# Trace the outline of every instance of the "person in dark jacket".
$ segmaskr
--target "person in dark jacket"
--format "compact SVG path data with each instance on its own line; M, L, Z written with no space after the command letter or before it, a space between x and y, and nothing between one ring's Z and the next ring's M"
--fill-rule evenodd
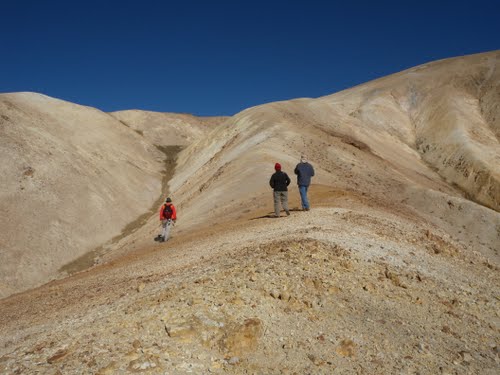
M310 207L309 201L307 195L308 189L311 182L311 177L315 175L314 169L311 164L307 162L307 159L305 155L302 155L300 163L298 163L294 171L297 176L297 182L301 198L302 209L308 211Z
M280 201L281 205L285 211L287 216L291 215L290 214L288 206L288 186L291 181L289 177L285 172L281 171L281 166L279 163L275 163L275 173L271 177L269 183L273 189L274 197L274 208L276 217L280 217Z

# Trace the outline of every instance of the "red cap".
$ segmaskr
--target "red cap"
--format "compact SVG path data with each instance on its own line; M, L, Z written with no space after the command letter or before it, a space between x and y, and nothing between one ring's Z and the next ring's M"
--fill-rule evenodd
M275 170L277 171L281 170L281 166L280 163L276 163L275 166Z

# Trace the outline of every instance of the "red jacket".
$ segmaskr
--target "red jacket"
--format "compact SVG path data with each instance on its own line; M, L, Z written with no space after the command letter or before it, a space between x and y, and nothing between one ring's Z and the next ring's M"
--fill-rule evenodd
M176 211L175 206L171 203L167 203L163 204L160 210L160 220L170 219L175 220L176 220ZM165 207L168 206L169 206L171 210L171 212L165 211Z

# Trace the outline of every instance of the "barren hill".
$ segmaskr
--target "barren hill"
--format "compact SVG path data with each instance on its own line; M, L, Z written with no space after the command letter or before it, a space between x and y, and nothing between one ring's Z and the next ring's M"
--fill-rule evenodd
M186 114L163 113L135 110L112 112L111 115L138 133L142 135L152 144L163 146L187 146L205 135L216 126L225 121L226 117L221 116L205 117L197 117L192 115Z
M320 374L331 373L388 374L497 374L500 360L498 314L500 227L499 201L500 51L433 62L326 97L278 102L250 108L217 124L206 124L207 132L200 136L195 125L186 132L177 128L175 142L154 122L166 114L130 112L111 114L131 138L150 143L161 138L163 146L183 146L167 187L180 213L171 241L161 245L151 242L159 230L156 212L121 238L107 242L96 256L96 267L0 301L0 371L7 373L141 373ZM271 219L272 199L268 181L276 161L291 175L301 153L306 153L317 172L310 189L312 211L299 212L297 187L290 186L291 217Z
M74 104L33 93L0 94L0 146L2 183L0 187L0 229L0 297L32 287L55 277L61 267L120 235L126 226L158 204L158 199L166 188L161 188L164 177L166 155L155 146L169 146L168 138L194 140L209 129L212 119L197 120L194 116L157 114L155 120L132 129L125 121L135 124L140 112L114 114L115 117L95 109ZM165 134L162 139L155 139L154 131L162 126ZM154 116L145 113L146 119ZM168 154L168 148L160 149ZM186 143L176 142L179 147Z
M180 227L198 227L240 218L265 205L269 199L268 179L275 161L280 161L286 171L291 173L301 153L307 154L319 172L315 180L316 184L365 195L388 204L411 208L437 225L452 229L465 220L471 225L477 222L478 208L466 218L459 212L452 214L448 211L450 207L457 209L458 203L444 204L448 199L470 205L473 200L498 212L500 192L498 130L500 83L499 52L437 62L416 68L329 96L317 99L301 99L264 105L246 110L234 116L205 137L187 147L178 157L176 174L169 184L182 211ZM497 240L497 231L486 234L489 252ZM152 236L157 221L154 217L149 228ZM466 231L457 234L464 240L469 240Z

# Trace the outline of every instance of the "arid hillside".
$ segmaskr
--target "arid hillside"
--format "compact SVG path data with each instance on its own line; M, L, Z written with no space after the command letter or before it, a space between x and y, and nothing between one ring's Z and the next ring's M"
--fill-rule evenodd
M499 53L491 53L441 61L417 67L323 99L322 101L333 107L340 107L343 114L351 116L359 120L364 130L372 135L376 134L382 130L383 138L376 149L377 154L386 159L396 159L383 144L399 144L417 151L421 160L431 169L436 171L448 184L456 186L471 199L495 210L500 211L500 155L499 146L500 124L500 84Z
M500 285L500 51L433 62L322 98L307 98L271 103L248 109L230 118L198 119L189 116L132 111L103 115L151 159L148 169L136 168L146 176L168 176L151 196L145 210L128 215L120 236L103 238L97 251L74 261L70 270L78 272L0 301L0 373L46 374L168 374L497 374L500 363L499 295ZM277 161L294 181L289 187L291 217L272 218L272 194L268 182ZM153 239L159 231L157 212L147 210L156 199L156 211L167 192L177 206L179 218L168 243L155 243ZM317 171L310 189L311 211L301 211L293 170L304 153ZM129 182L129 172L112 170L111 175ZM95 221L106 219L102 209L90 212ZM132 190L144 193L139 180ZM19 190L8 198L22 200ZM135 164L139 158L135 151L130 156ZM2 116L2 133L8 129ZM125 141L112 145L121 150ZM98 178L86 184L101 184ZM29 94L12 94L10 99Z
M435 224L454 230L464 221L475 227L484 209L475 203L499 211L500 183L500 149L498 140L500 83L499 52L493 52L431 63L319 99L302 99L273 103L245 110L229 119L206 136L186 147L179 155L175 174L169 184L181 211L179 227L187 230L246 217L253 211L264 206L271 198L268 183L275 162L280 162L291 175L301 153L305 153L317 169L316 184L367 196L374 200L411 209ZM137 235L134 241L141 248L156 230L157 220L154 216L147 226L150 236ZM497 244L498 232L482 233L482 241L490 253ZM455 234L465 241L474 241L466 231ZM465 215L457 208L462 205L475 208Z
M144 137L149 143L161 146L187 146L205 135L212 129L226 120L227 118L222 116L206 117L198 117L187 114L161 113L136 110L129 110L110 113L111 115Z
M183 137L191 141L207 132L215 119L197 119L193 116L156 114L155 120L145 124L136 119L141 114L136 111L110 115L95 109L74 104L33 93L0 94L0 146L2 183L0 187L0 248L0 297L41 284L57 276L60 268L118 236L132 222L157 206L166 187L164 175L170 153L168 137L172 134L185 141L173 143L179 146L187 144ZM156 140L154 132L163 125L165 136ZM148 119L154 116L144 113Z

